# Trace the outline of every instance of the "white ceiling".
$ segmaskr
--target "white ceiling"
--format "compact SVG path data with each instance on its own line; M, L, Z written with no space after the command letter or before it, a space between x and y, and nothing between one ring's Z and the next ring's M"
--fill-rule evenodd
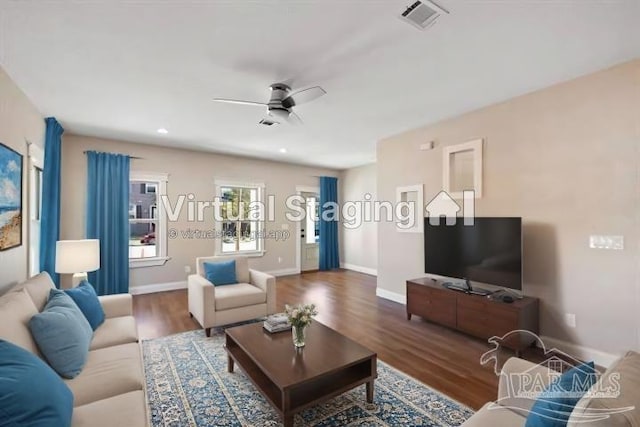
M452 12L424 33L396 18L414 0L335 0L103 1L0 1L0 64L45 115L56 115L68 132L140 142L259 157L340 169L375 161L375 143L385 136L440 120L640 56L640 0L489 1L441 0L440 4ZM288 81L295 89L320 84L329 94L313 102L295 108L306 124L300 127L280 126L269 128L257 124L265 112L257 107L212 103L214 96L267 102L271 82ZM170 130L168 135L156 134L161 126Z

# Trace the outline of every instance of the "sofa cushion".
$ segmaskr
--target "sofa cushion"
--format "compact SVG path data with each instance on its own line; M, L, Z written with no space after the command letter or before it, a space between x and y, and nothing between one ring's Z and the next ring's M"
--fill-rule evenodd
M105 321L105 314L99 300L94 288L90 283L84 280L76 287L63 291L72 298L83 314L91 326L94 331Z
M569 427L585 426L592 427L613 427L640 426L640 353L629 351L626 355L613 364L602 376L596 387L592 387L582 399L576 404L576 408L572 413L568 423ZM593 397L593 393L604 390L618 391L619 395L615 398L605 395ZM612 413L609 417L598 420L593 419L593 413ZM620 408L636 408L616 413ZM590 417L589 422L584 421Z
M266 303L266 293L257 287L247 283L239 283L232 285L224 286L220 287L216 287L215 294L215 306L216 310L225 310L264 303Z
M11 290L0 298L0 338L4 339L15 344L32 353L40 355L36 344L30 332L28 325L31 318L39 313L31 298L23 288L16 290Z
M38 312L41 312L48 301L50 290L56 288L50 276L47 272L42 272L30 278L16 287L15 290L25 289L35 305Z
M205 276L214 286L220 286L233 284L237 284L236 273L236 264L235 260L227 260L229 261L204 262Z
M94 336L90 348L91 350L129 343L134 343L138 341L137 329L135 319L133 316L125 316L121 317L118 317L106 319L102 325L94 332Z
M463 427L514 426L522 426L526 418L506 408L500 406L492 402L486 404L470 418L461 425Z
M72 423L73 427L113 427L117 426L138 427L148 427L145 395L143 391L134 391L105 399L74 408Z
M125 393L143 389L144 381L140 349L138 343L131 343L94 350L90 351L86 365L81 374L73 379L65 381L73 393L75 406L79 406Z
M577 403L581 398L597 380L597 374L593 362L589 362L572 368L550 383L545 390L541 393L531 409L526 421L525 427L565 427L572 411Z
M58 375L37 356L9 342L0 340L0 424L4 426L70 426L73 408L73 396L71 392Z
M89 348L93 334L91 327L78 307L70 297L62 291L51 288L49 300L42 312L33 316L29 322L29 327L38 347L50 366L64 378L74 378L81 372L87 359Z

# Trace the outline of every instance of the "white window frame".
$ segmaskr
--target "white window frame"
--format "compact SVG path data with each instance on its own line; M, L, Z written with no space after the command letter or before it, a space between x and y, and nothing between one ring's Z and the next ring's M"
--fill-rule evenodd
M38 145L28 142L28 155L29 159L28 166L28 184L29 192L28 203L29 209L28 238L28 265L30 277L40 272L40 259L39 255L40 247L40 237L42 197L41 188L42 183L38 179L38 170L43 171L44 167L44 151Z
M142 172L130 171L130 182L136 181L157 182L156 192L157 226L155 231L156 247L157 252L155 257L133 259L129 258L129 268L139 268L161 266L171 259L167 254L168 241L167 234L168 230L167 217L163 204L160 200L162 196L167 194L167 184L169 175L165 173Z
M257 221L258 227L257 250L227 252L223 252L222 248L223 240L222 235L215 239L215 244L214 253L218 256L231 256L242 255L252 257L260 257L266 254L264 240L261 236L265 226L265 220L262 221ZM222 187L239 187L253 189L257 189L258 197L258 201L264 203L265 184L257 182L248 182L215 178L214 183L216 197L222 198ZM222 221L215 221L214 218L215 230L222 231ZM266 218L267 212L262 212L263 218Z

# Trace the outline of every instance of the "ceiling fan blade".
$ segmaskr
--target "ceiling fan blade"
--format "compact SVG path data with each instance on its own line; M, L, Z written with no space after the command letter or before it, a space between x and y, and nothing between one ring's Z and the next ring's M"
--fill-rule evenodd
M316 99L326 94L326 91L319 86L313 87L295 92L283 100L282 104L285 108L289 108L293 106L302 104Z
M216 98L211 99L215 102L219 102L236 104L245 105L258 106L263 107L267 106L267 104L258 102L239 100L232 99Z
M291 112L287 118L287 122L292 125L296 126L299 125L303 125L303 121L302 120L296 113L292 112Z

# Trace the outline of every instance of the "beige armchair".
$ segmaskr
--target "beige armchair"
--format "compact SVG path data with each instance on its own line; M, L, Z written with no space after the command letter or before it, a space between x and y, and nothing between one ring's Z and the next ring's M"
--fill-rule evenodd
M210 336L210 328L253 319L275 313L276 307L276 296L275 277L259 271L248 269L248 258L243 256L213 256L196 258L196 274L188 276L188 304L190 315L196 319L205 330L206 335ZM227 261L232 259L236 260L236 272L237 284L214 286L205 276L204 262L214 262Z

